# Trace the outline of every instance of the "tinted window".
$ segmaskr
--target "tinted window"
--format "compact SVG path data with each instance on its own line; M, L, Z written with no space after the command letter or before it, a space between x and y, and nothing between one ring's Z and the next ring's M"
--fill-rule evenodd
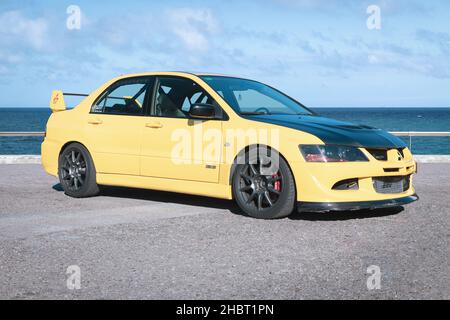
M192 104L197 103L205 103L214 104L213 100L200 86L190 79L180 78L168 78L164 77L159 79L159 83L156 92L154 109L152 113L157 116L176 118L189 118L188 112Z
M144 105L145 107L147 93L151 92L152 84L152 78L136 78L134 79L126 79L113 84L93 106L91 111L95 113L117 114L132 115L144 115Z

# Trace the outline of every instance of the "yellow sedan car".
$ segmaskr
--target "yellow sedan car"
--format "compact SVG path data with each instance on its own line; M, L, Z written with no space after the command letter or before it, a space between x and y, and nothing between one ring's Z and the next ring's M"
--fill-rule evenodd
M49 104L53 112L47 123L45 140L42 145L42 163L48 173L58 177L66 194L77 198L93 196L99 193L99 186L104 185L153 189L235 200L244 213L252 217L267 219L286 217L295 210L313 212L369 209L408 204L418 199L412 184L412 177L416 170L416 164L410 151L402 140L382 130L321 117L300 103L276 89L256 81L219 75L178 72L156 72L121 76L109 81L85 97L83 101L73 109L66 109L63 91L54 91Z

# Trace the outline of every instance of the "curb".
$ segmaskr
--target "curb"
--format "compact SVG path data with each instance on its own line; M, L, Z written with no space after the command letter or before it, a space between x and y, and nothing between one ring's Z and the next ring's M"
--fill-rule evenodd
M37 155L0 155L0 164L41 164L41 156ZM417 155L413 157L419 163L450 163L450 155Z
M450 155L418 155L414 156L414 158L418 163L450 163Z
M37 155L0 155L0 164L41 164L41 156Z

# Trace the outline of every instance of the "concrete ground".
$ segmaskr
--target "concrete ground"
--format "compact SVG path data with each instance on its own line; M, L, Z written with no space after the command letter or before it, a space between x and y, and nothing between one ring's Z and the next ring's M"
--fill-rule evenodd
M281 299L348 299L450 299L449 237L450 197L450 164L421 164L415 182L420 201L405 207L390 210L319 214L295 214L285 220L261 221L241 216L232 202L206 198L152 191L108 187L98 198L73 199L64 195L54 178L45 174L39 165L18 165L0 165L0 299ZM67 268L74 265L81 269L80 289L70 290L67 285ZM375 284L367 271L378 267L381 273L379 289L369 290L367 284Z

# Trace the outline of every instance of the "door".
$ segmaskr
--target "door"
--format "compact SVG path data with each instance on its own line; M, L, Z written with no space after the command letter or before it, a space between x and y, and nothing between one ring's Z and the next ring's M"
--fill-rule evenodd
M141 154L141 175L145 176L184 180L208 182L218 182L219 176L219 165L222 148L222 120L193 120L188 113L191 105L195 103L204 103L213 104L216 108L220 108L200 86L190 79L178 77L160 77L156 80L150 114L145 124L143 134Z
M94 159L97 172L104 173L136 175L140 175L140 162L139 158L141 141L144 125L146 121L145 115L147 106L147 102L153 91L154 78L150 77L141 77L137 78L129 78L121 80L115 83L102 94L93 105L86 124L87 141L89 142L89 149Z

